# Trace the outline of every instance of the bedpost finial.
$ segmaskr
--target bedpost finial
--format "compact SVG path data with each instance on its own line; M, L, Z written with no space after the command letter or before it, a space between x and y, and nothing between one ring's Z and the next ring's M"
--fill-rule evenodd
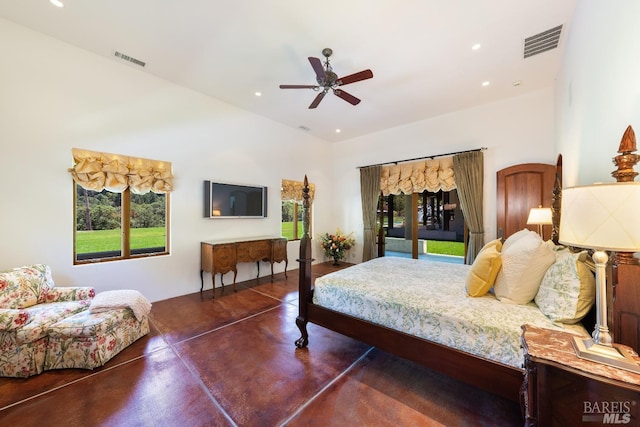
M626 129L623 135L619 146L618 153L624 154L636 151L636 141L635 132L630 124Z
M634 154L636 150L636 141L635 134L631 125L629 125L626 129L621 140L618 151L619 154L613 158L613 162L618 168L610 174L615 178L617 182L632 182L638 174L634 169L635 165L640 161L640 155Z

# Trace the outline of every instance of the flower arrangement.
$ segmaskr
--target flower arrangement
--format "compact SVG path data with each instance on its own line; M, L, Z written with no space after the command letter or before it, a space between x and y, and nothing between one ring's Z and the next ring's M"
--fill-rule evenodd
M334 259L334 265L338 265L338 261L345 259L347 251L355 244L355 240L352 236L353 232L348 235L343 235L338 228L335 234L325 233L320 236L321 245L324 251L325 256L329 257Z

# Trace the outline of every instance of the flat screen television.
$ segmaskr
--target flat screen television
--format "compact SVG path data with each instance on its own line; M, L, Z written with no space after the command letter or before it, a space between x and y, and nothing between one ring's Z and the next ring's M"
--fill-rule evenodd
M267 217L267 187L224 183L209 181L204 181L204 216L207 218L263 218Z

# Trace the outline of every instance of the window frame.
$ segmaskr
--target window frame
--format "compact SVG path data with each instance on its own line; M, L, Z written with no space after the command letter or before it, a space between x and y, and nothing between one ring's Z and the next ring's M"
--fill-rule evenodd
M121 242L120 255L115 256L107 255L111 252L98 252L94 254L102 255L104 256L78 259L77 246L77 217L78 187L82 187L74 181L72 181L73 189L73 265L79 265L106 262L170 255L170 192L164 193L165 199L165 246L163 251L146 252L155 248L131 249L130 239L131 229L130 225L131 215L131 192L129 187L122 191L121 196L121 222L122 238Z

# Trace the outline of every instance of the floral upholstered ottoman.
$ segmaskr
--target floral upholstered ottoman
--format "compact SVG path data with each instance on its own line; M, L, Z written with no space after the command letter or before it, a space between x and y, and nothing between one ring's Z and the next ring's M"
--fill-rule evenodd
M48 332L49 336L44 364L44 370L72 368L92 369L103 365L129 345L149 332L148 310L133 309L125 304L116 304L110 307L100 307L100 294L96 295L97 304L90 309L61 320L50 327ZM151 305L147 302L149 310Z

